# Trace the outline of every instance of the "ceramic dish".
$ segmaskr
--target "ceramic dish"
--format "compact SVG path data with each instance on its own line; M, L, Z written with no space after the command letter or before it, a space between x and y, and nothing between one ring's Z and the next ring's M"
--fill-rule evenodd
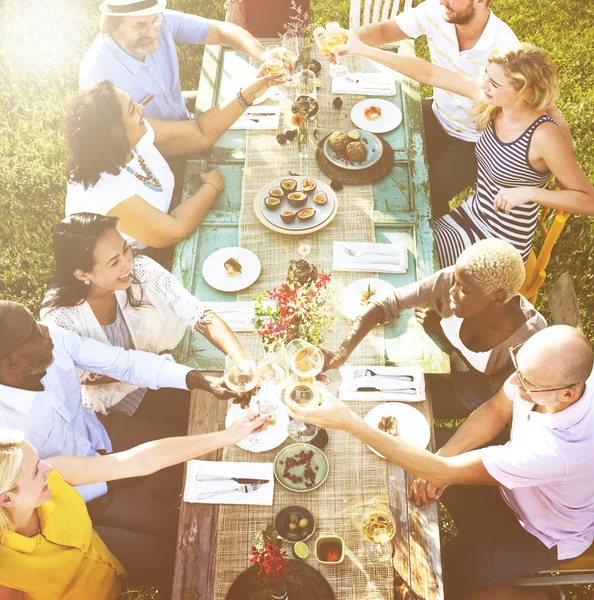
M362 101L353 106L350 113L351 119L355 126L373 133L383 133L391 131L400 125L402 121L402 112L396 105L389 101L375 98L371 98ZM367 118L366 114L369 114L371 107L376 107L382 112L377 118L373 119Z
M318 562L328 565L338 564L344 561L345 553L345 547L343 539L339 536L331 534L322 534L317 538L315 545L315 556ZM340 549L340 556L338 560L331 561L323 560L322 553L326 544L337 545Z
M274 462L274 470L275 476L279 483L288 489L297 492L308 492L318 488L322 485L328 476L329 466L327 457L320 449L310 444L304 443L297 443L284 447L277 455ZM297 458L300 452L312 452L310 465L315 474L313 485L309 487L306 484L305 473L306 463L293 467L285 476L286 468L286 461L290 458ZM303 479L300 481L294 481L288 477L292 476Z
M424 449L429 443L431 435L430 425L424 415L418 410L412 406L398 402L389 402L373 407L366 415L364 419L369 425L377 429L381 418L385 416L393 416L398 420L399 438L403 441ZM383 456L370 446L368 446L374 453L383 458Z
M278 535L285 541L290 543L294 543L307 540L312 536L315 531L316 525L315 520L311 512L306 508L299 506L290 506L283 509L277 513L274 523L275 529ZM293 532L290 528L291 516L293 520L297 519L296 523L297 527ZM307 523L306 527L299 527L299 523L302 519L306 519Z
M383 151L383 146L380 139L375 135L361 129L355 129L351 131L358 131L360 138L352 141L358 141L364 144L368 151L368 155L365 161L356 162L350 161L337 155L335 151L329 146L329 137L325 140L323 148L325 155L330 162L341 168L349 170L360 170L368 168L378 162L382 155Z
M202 274L205 281L212 287L217 290L225 292L235 292L246 288L253 284L259 277L261 270L261 265L257 256L249 250L239 247L226 247L215 251L207 257L202 266ZM229 275L224 265L229 259L235 259L241 264L241 272L233 276Z
M355 321L363 310L365 309L367 304L361 304L363 294L367 292L368 286L375 291L374 297L378 297L396 289L393 285L386 281L375 278L366 278L353 282L344 289L340 295L341 312L350 320Z

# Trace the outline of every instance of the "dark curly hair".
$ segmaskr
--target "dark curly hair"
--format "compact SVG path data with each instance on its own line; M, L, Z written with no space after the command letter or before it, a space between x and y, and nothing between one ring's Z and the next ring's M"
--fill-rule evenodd
M104 80L77 93L67 113L65 124L65 136L68 154L66 168L68 180L73 183L82 183L85 189L96 184L103 172L118 175L126 163L130 150L130 144L125 132L121 111L121 107L116 95L115 87L111 82Z
M86 300L89 292L89 286L74 276L74 271L78 269L88 272L92 270L95 265L94 251L98 240L105 232L116 228L118 218L91 213L77 213L65 218L56 225L53 237L53 246L56 265L55 274L48 286L47 298L41 307L51 310L62 307L68 307L80 305ZM126 289L128 303L134 308L138 308L144 304L142 292L142 288L132 272L132 281L140 287L140 298L135 298L131 286Z

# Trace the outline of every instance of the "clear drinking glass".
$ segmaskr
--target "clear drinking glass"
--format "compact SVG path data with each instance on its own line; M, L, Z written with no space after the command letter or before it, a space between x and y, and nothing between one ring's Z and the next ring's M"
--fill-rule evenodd
M268 45L266 48L266 58L264 64L265 70L273 77L279 77L284 76L285 70L283 59L283 48L278 45ZM282 101L287 97L287 91L281 86L276 85L270 88L268 96L271 100Z
M285 78L290 83L294 81L295 69L299 54L299 38L294 32L287 32L282 36L283 60L285 67Z
M269 415L269 420L268 424L272 426L276 423L276 411L281 400L283 390L287 382L288 374L288 366L285 358L282 353L268 353L259 363L257 369L257 376L260 390L255 399L258 409L261 414Z
M289 378L284 395L285 401L290 400L301 406L312 407L319 406L320 394L314 377L301 377L294 374ZM309 424L296 420L290 419L288 430L288 434L293 440L301 442L307 442L313 439L318 433L318 427L314 425Z
M257 384L256 370L256 366L250 355L246 352L237 352L227 356L225 360L225 366L224 379L225 383L230 390L239 393L251 391Z
M296 97L303 96L303 95L312 97L315 100L317 97L316 76L314 72L308 69L302 69L295 77L295 89Z
M375 562L384 562L391 559L393 552L391 541L394 537L396 527L394 519L388 507L381 505L370 507L365 511L361 525L361 529L363 537L366 542L366 552Z
M345 77L349 72L346 65L342 64L341 57L333 52L333 49L337 46L345 45L348 41L348 33L336 22L331 22L326 25L326 31L325 44L330 54L332 54L335 62L330 64L329 70L331 77Z
M324 362L324 358L321 350L303 339L295 339L288 343L285 350L289 366L292 372L300 377L305 378L314 377L322 371Z

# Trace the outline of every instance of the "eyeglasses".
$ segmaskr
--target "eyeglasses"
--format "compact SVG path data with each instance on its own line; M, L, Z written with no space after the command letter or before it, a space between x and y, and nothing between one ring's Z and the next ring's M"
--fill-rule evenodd
M143 33L153 28L158 28L162 23L164 19L163 13L159 13L150 23L143 25L137 25L133 26L129 25L124 22L122 22L125 26L137 33Z
M0 357L1 361L15 351L23 347L29 342L33 340L37 337L44 338L44 333L39 323L35 322L35 327L31 333L21 342L8 351L4 355Z
M512 364L515 370L515 373L524 391L529 394L535 393L559 391L575 386L578 383L574 383L560 387L550 388L540 388L536 389L528 388L525 383L524 378L518 367L517 358L517 353L519 350L525 343L524 341L510 348L509 349Z

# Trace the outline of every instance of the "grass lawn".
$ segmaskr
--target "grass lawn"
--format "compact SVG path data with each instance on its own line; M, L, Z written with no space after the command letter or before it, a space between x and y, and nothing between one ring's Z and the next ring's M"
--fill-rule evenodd
M19 301L37 314L46 282L52 271L51 234L56 222L62 217L66 183L64 174L65 152L62 130L66 110L77 88L78 65L83 54L97 32L99 0L1 0L0 8L0 298ZM492 9L512 27L521 40L535 43L548 51L560 71L561 97L558 105L571 126L578 161L590 178L594 180L594 38L594 0L535 0L528 2L513 0L493 0ZM594 255L590 251L594 246L594 222L584 217L572 217L557 244L549 268L545 291L561 272L570 271L576 286L586 333L594 342ZM312 0L312 20L321 24L334 19L348 25L349 0ZM168 7L217 19L224 18L223 0L169 0ZM202 48L186 46L179 51L183 89L195 88L202 55ZM541 293L539 307L547 315L546 294ZM418 53L426 55L425 42L418 42ZM148 599L152 594L135 594L134 599Z

